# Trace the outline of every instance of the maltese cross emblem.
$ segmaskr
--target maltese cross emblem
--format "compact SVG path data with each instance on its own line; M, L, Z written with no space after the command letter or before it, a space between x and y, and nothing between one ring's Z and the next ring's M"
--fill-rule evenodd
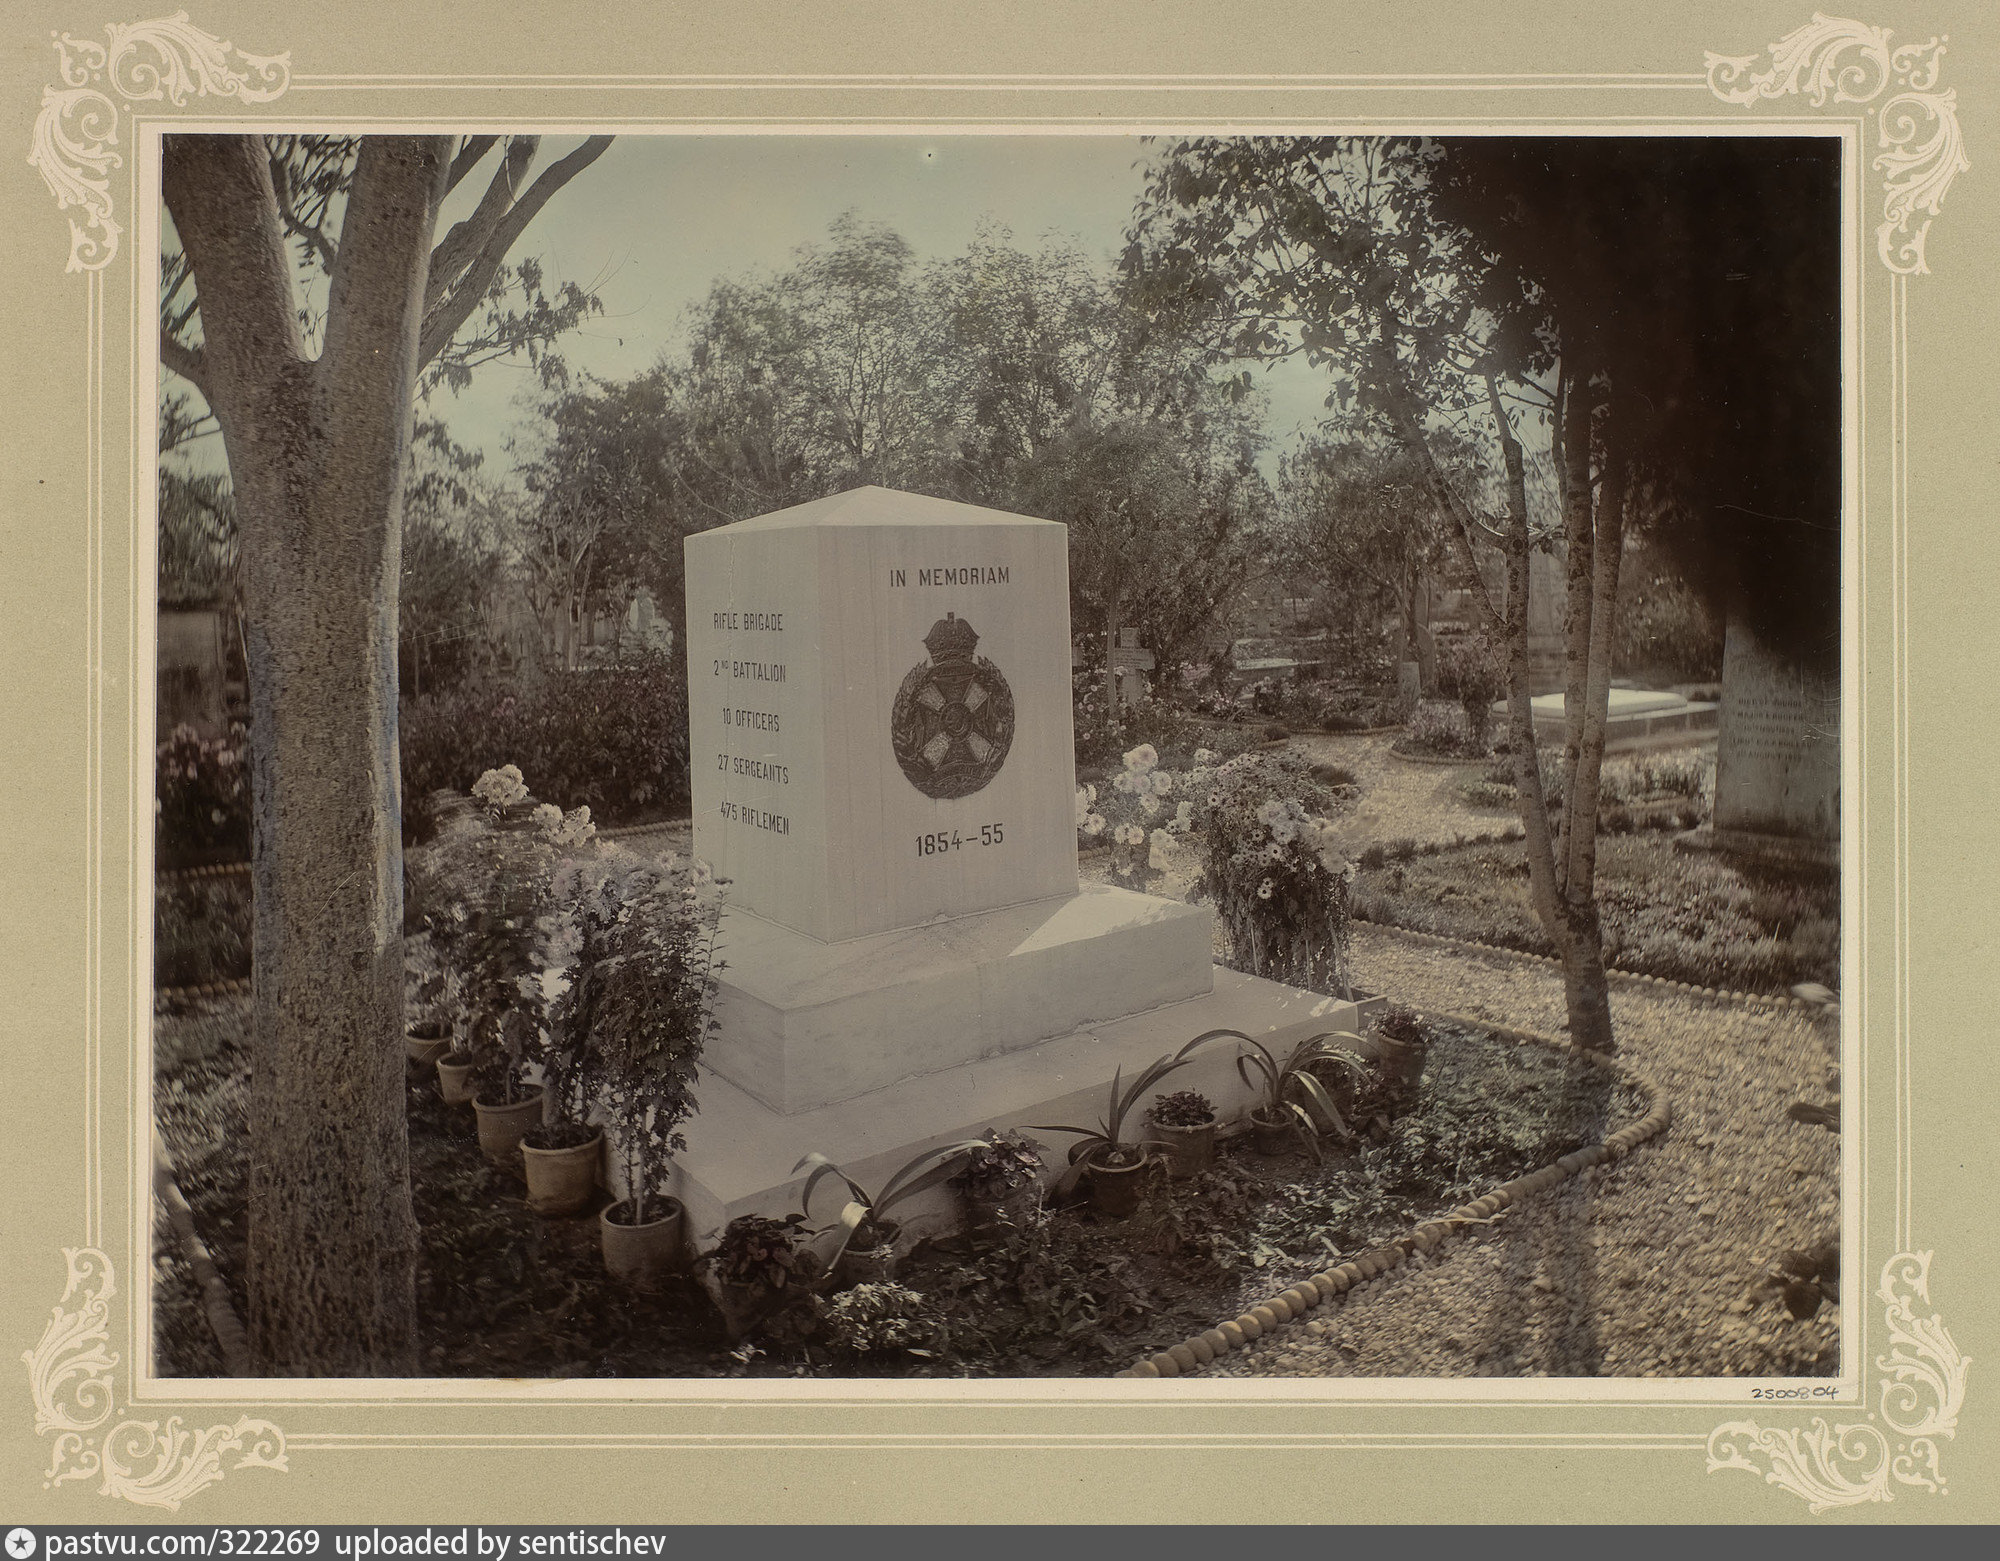
M912 668L901 683L891 711L891 746L900 767L917 791L940 801L971 795L986 786L1004 765L1015 727L1014 699L1006 679L990 660L974 655L979 636L969 623L948 612L924 637L929 659Z

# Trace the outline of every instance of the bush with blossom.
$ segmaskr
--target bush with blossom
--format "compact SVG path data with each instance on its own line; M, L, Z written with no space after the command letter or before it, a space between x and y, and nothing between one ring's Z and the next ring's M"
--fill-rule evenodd
M647 856L613 844L564 857L553 871L549 897L554 909L544 924L544 988L551 1000L550 1088L560 1114L574 1124L595 1113L609 1125L612 1161L620 1167L634 1224L656 1217L653 1199L664 1183L673 1155L685 1147L679 1129L694 1109L693 1085L701 1052L716 1026L716 942L724 888L705 863L675 855Z
M550 909L551 876L564 853L586 846L596 833L585 808L566 814L550 805L536 806L520 769L510 764L481 774L467 798L448 811L438 841L409 859L413 894L426 909L423 917L445 977L445 1006L456 1010L461 1021L453 1053L473 1059L475 1088L483 1098L507 1102L520 1099L530 1066L546 1061L547 1041L541 946Z
M1284 752L1240 757L1216 768L1199 806L1204 859L1200 891L1213 901L1231 943L1230 965L1249 973L1331 995L1346 995L1353 827L1334 818L1343 796L1314 776L1306 760Z
M203 738L192 726L180 725L156 750L156 867L170 868L223 860L246 860L250 850L250 788L247 762L248 734L239 722L220 738Z
M1080 846L1108 845L1112 852L1111 878L1126 887L1142 891L1153 878L1170 866L1182 836L1194 825L1194 807L1182 779L1160 765L1158 750L1149 742L1124 753L1122 768L1102 786L1081 786L1076 794L1076 816ZM1197 759L1216 757L1205 750L1198 750Z

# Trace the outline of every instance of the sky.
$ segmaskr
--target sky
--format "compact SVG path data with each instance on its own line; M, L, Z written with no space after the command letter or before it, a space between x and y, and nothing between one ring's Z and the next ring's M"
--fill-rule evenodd
M782 270L798 246L823 239L833 221L848 209L900 232L923 260L958 254L986 222L1004 225L1022 247L1035 248L1046 234L1074 238L1091 258L1114 263L1141 186L1145 148L1132 136L951 135L927 127L911 135L624 135L553 198L529 227L513 253L541 256L550 284L572 281L598 292L605 311L559 344L571 367L616 380L646 369L679 343L683 314L719 278ZM486 366L466 392L434 401L460 443L486 452L485 471L498 478L512 466L505 438L523 420L522 392L532 393L533 376L523 363ZM1270 395L1271 462L1293 429L1322 415L1328 379L1297 360L1260 372ZM440 223L440 233L478 197L494 164L490 160L455 193ZM577 139L548 137L536 167L565 155Z

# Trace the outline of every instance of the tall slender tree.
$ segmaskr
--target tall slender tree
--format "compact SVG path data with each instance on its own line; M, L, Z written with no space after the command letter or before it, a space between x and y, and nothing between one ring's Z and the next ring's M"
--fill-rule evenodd
M163 190L183 259L160 341L163 364L198 389L222 429L237 513L252 707L254 970L248 1286L251 1342L260 1370L271 1375L405 1374L415 1370L415 1250L403 1092L403 957L396 715L398 590L406 460L419 375L438 362L490 295L510 249L554 193L603 152L609 138L593 138L531 179L537 138L378 137L273 141L261 136L175 135L164 145ZM437 239L438 214L450 192L494 153L498 164L474 210ZM316 269L324 293L300 285Z

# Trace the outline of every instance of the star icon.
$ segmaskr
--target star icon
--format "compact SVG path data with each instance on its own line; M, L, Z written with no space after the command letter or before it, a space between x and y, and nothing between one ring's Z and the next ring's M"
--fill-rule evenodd
M26 1561L35 1551L37 1543L35 1535L24 1527L15 1527L8 1532L5 1539L5 1548L7 1556L13 1561Z

